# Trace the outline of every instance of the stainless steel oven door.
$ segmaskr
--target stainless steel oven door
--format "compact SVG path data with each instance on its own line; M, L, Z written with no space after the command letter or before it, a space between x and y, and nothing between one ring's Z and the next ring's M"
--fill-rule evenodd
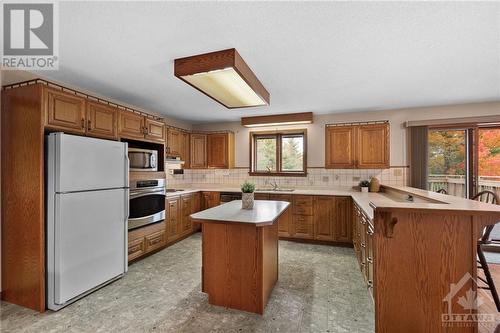
M128 229L132 229L161 221L165 219L165 192L164 188L158 189L159 188L153 190L149 189L130 191Z

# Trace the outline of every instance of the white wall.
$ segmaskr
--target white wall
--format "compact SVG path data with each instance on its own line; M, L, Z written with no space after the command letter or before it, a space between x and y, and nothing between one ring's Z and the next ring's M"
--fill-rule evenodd
M278 129L291 128L307 128L308 138L308 167L324 167L325 160L325 145L324 130L325 124L333 123L390 120L390 135L391 155L390 162L391 166L407 166L406 145L406 130L403 123L412 120L443 119L478 116L500 115L500 102L468 104L448 106L405 109L348 113L339 113L314 116L313 124L284 127ZM235 166L249 168L249 131L266 130L272 130L277 128L268 128L251 129L241 126L239 122L229 122L227 123L216 123L193 125L193 130L231 130L235 132L236 149Z

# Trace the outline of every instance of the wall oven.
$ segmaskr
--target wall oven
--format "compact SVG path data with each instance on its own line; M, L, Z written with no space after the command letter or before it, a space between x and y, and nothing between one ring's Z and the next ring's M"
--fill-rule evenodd
M152 150L135 148L128 148L129 168L130 171L158 171L158 153L156 150Z
M128 230L133 229L161 221L165 219L165 198L166 194L165 185L165 179L153 179L149 180L138 180L130 181Z

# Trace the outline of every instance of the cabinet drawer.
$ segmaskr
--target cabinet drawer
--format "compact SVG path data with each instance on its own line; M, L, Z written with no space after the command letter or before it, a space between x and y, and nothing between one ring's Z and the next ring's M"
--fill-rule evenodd
M296 238L313 239L314 237L314 230L313 217L306 215L293 215L293 233L292 237Z
M165 230L161 230L149 235L145 235L146 245L146 251L148 252L164 246L166 243Z
M304 196L298 195L293 197L293 214L306 215L312 215L313 211L313 196Z
M146 238L142 237L128 242L128 261L130 261L141 256L146 253L145 249L146 245L145 239Z

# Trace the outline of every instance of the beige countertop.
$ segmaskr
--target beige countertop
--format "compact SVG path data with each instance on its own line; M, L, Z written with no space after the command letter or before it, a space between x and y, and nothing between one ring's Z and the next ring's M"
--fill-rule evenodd
M474 212L474 214L498 214L500 220L500 205L485 204L480 202L457 197L409 187L392 186L383 184L382 186L387 189L405 194L410 194L417 199L415 202L409 202L393 200L388 196L383 193L364 193L345 188L311 188L303 189L299 188L292 191L280 191L264 190L256 191L256 193L288 194L299 195L317 195L340 196L350 196L365 212L369 218L373 219L374 213L374 208L378 211L396 211L416 209L430 211L449 211ZM177 192L171 192L167 193L167 197L203 191L234 192L240 192L240 188L233 186L224 186L200 185Z
M261 226L273 224L278 218L288 207L290 203L282 201L260 200L255 200L253 209L242 209L242 200L234 200L209 209L198 212L190 215L193 221L202 223L211 222L243 223L248 224L252 224L257 226Z

